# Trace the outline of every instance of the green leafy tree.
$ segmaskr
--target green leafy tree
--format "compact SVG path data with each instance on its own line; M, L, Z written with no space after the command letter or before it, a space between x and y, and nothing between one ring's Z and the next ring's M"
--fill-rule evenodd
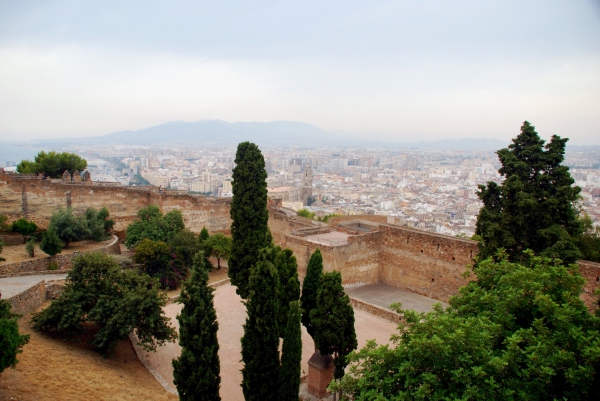
M87 165L87 161L74 153L63 152L59 153L54 151L46 152L41 150L35 157L34 161L24 160L17 165L17 171L22 174L46 173L53 178L61 178L65 170L72 174L75 170L82 171L86 169Z
M52 257L61 252L63 246L62 242L58 236L53 230L49 229L43 235L42 240L40 245L40 249L45 253Z
M241 341L242 349L242 359L244 366L242 370L243 381L242 386L245 401L277 401L277 385L279 365L279 334L277 324L279 305L277 296L278 292L279 280L276 269L270 261L260 260L253 269L248 288L249 296L246 303L247 317L244 327L244 334Z
M85 218L82 216L75 216L71 208L67 208L65 209L60 209L51 216L49 224L49 229L57 234L59 238L63 241L65 250L66 248L67 250L71 242L79 241L90 237L90 233Z
M307 273L304 279L302 287L301 303L302 309L302 323L306 328L309 334L315 340L315 331L311 321L310 313L317 307L317 296L321 283L320 277L323 271L322 256L320 251L318 248L311 256L307 269Z
M211 255L217 258L217 269L221 268L220 262L221 258L226 260L230 258L232 245L232 241L231 237L226 236L221 233L214 233L210 238L206 240L205 245L209 250L210 248Z
M174 381L179 393L180 400L219 401L220 375L220 363L218 353L219 347L217 338L218 324L213 303L213 289L208 286L208 274L201 251L195 261L192 274L189 280L184 282L178 302L184 305L181 312L177 317L180 325L179 336L179 343L182 348L180 357L172 361Z
M168 243L174 236L185 228L182 213L178 210L173 210L163 215L158 205L152 204L137 211L138 219L128 226L126 232L126 238L125 245L130 249L135 248L141 240L145 238L155 241L162 241Z
M483 240L480 244L479 261L492 256L501 248L506 249L510 259L516 261L524 257L523 250L530 249L537 254L561 259L568 263L575 262L580 255L572 240L581 234L581 224L577 217L578 213L573 204L579 199L580 188L573 185L574 181L570 175L568 167L562 165L567 140L554 135L548 145L540 138L532 125L526 121L521 128L521 132L508 147L497 152L502 166L499 171L505 179L501 185L489 181L486 186L480 185L478 195L484 204L477 219L476 232Z
M26 251L29 257L35 257L35 240L34 238L30 238L27 242L26 247Z
M276 254L275 261L275 265L278 271L278 275L280 280L280 287L281 291L279 295L280 309L278 324L280 331L280 337L283 338L288 319L289 306L290 302L299 300L300 294L297 267L297 262L292 250L288 249L283 249Z
M25 218L21 218L15 221L14 221L11 228L12 232L16 232L23 236L23 243L26 243L28 236L34 234L37 229L37 224L31 221L29 221Z
M310 315L315 334L314 338L317 349L324 355L332 355L335 367L334 378L339 379L344 376L344 370L348 363L346 356L358 347L354 323L355 323L354 312L349 299L342 286L342 278L340 272L334 271L329 273L323 273L321 277L321 284L317 296L317 307L311 311Z
M88 238L94 241L99 242L105 240L112 229L114 225L114 220L108 219L109 215L109 210L105 207L98 211L92 208L87 208L85 215L85 219L87 227L90 233Z
M395 308L404 315L406 323L399 326L399 334L393 337L394 346L378 346L373 342L348 358L352 364L347 375L342 379L341 388L354 400L392 399L397 400L427 399L446 400L486 399L491 400L591 400L600 398L600 384L598 377L600 358L600 345L599 318L591 314L579 297L585 280L578 274L576 265L563 266L560 260L528 255L529 266L511 262L507 253L500 253L481 262L474 270L478 278L459 290L459 294L451 298L447 310L438 305L430 313L421 313Z
M300 302L297 300L289 303L289 309L288 320L286 326L282 350L281 365L278 377L278 401L298 401L302 352L301 329L301 315Z
M183 229L174 235L173 237L169 242L169 246L176 256L176 264L183 270L187 272L192 266L194 255L201 250L201 244L197 235L189 230L187 229Z
M58 299L52 302L50 306L39 313L33 315L34 328L41 331L62 333L74 339L83 332L82 324L88 321L93 322L99 329L90 343L100 352L109 355L115 348L118 341L126 339L131 332L135 331L141 345L146 351L155 350L157 346L176 339L176 332L169 324L169 320L164 314L162 309L166 304L167 295L160 290L158 281L144 274L140 274L133 270L122 270L112 257L101 253L87 253L73 259L73 267L67 279L67 284Z
M9 367L15 367L18 361L16 356L23 351L20 349L29 342L29 335L21 335L19 331L17 320L18 316L10 312L11 307L11 303L5 300L0 300L0 373Z
M165 242L159 241L154 241L147 239L143 239L135 249L134 258L135 262L141 264L141 271L159 280L162 288L176 289L185 279L187 274L187 270L182 269L174 263L176 256L171 249Z
M237 287L236 292L244 299L248 298L248 285L251 267L259 260L259 251L271 244L272 238L268 226L268 222L266 173L264 158L257 145L249 142L243 142L238 145L235 162L237 166L233 169L232 182L233 197L231 202L230 215L232 220L231 231L233 241L231 254L228 264L228 273L232 284Z

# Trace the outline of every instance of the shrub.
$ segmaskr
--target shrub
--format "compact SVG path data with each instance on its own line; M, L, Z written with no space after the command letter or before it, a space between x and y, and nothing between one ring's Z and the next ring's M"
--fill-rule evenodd
M28 256L33 257L35 256L35 240L34 238L30 238L27 242L26 246L25 248L28 255Z
M57 261L53 260L50 264L48 268L48 270L55 271L53 270L58 270L59 266Z
M133 260L130 258L123 255L109 255L121 268L125 268L130 266L134 264Z
M109 219L109 213L108 209L104 207L99 212L92 208L87 208L85 215L85 219L87 227L90 232L88 238L94 241L99 242L104 240L107 238L110 231L114 225L114 221Z
M11 305L8 301L0 299L0 373L10 366L14 368L17 362L17 354L22 352L21 348L29 342L29 335L20 335L17 322L17 315L10 313Z

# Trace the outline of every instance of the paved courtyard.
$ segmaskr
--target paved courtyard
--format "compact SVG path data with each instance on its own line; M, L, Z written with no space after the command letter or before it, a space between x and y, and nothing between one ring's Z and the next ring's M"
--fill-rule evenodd
M347 289L344 291L351 297L384 308L388 309L392 303L397 302L402 304L403 309L410 309L419 312L426 312L430 311L435 303L441 303L445 308L447 304L437 300L396 288L387 284L379 283L375 283Z
M241 370L243 366L241 362L241 347L240 340L243 335L243 327L246 317L246 310L239 297L235 292L235 287L229 284L216 288L214 302L219 324L218 338L220 347L219 355L221 364L221 399L230 401L243 400L243 396L240 384L242 379ZM374 339L380 344L389 343L390 335L396 332L396 324L370 314L360 310L355 310L356 329L359 348L363 348L367 340ZM158 349L156 353L144 353L148 361L163 377L166 381L172 385L173 377L171 361L180 354L179 344L169 343ZM308 360L314 351L314 343L303 327L302 340L303 344L302 367L302 375L308 374ZM165 312L172 320L172 324L178 328L178 323L175 317L180 311L182 306L178 304L170 304L165 307Z

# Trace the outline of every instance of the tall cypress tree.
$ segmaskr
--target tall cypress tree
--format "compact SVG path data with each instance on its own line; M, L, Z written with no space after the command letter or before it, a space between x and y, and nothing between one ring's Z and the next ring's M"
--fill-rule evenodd
M280 302L280 309L278 322L280 333L280 337L283 338L286 329L288 318L289 306L290 302L296 301L300 298L300 293L297 268L297 262L292 250L288 249L285 249L278 253L276 260L276 265L280 281L280 287L281 291L279 296Z
M300 384L300 366L302 355L301 326L301 317L300 304L297 300L289 303L289 310L288 319L285 332L282 350L281 367L279 371L278 382L278 401L298 401L299 388ZM294 280L293 276L290 280Z
M218 324L213 304L213 289L208 286L208 275L202 252L198 252L194 258L192 277L183 284L180 297L178 301L183 304L183 309L177 317L180 325L180 344L182 348L180 357L172 361L173 366L174 382L177 387L181 400L189 400L216 401L221 399L219 395L220 379L220 365L218 353L219 347L217 338Z
M344 369L347 365L346 357L349 353L357 348L357 340L354 325L355 321L353 309L348 296L343 289L341 273L333 270L333 272L321 274L321 285L317 297L317 307L310 312L311 320L315 334L314 339L317 347L323 355L333 355L335 368L334 378L339 379L344 376Z
M231 256L228 262L229 269L228 273L232 284L237 287L236 291L242 298L247 299L249 294L248 285L251 267L256 264L259 258L259 251L271 244L272 239L268 224L266 172L264 158L257 145L249 142L243 142L238 145L235 162L237 166L233 169L232 182L233 197L231 202L230 215L232 220L231 231L233 242Z
M525 121L521 128L521 132L508 147L497 152L502 167L498 170L505 179L501 185L489 181L486 186L480 185L478 195L484 203L477 220L476 233L484 240L480 244L479 261L495 254L499 248L504 248L512 261L524 260L523 250L530 249L539 255L562 259L567 263L572 263L580 256L573 240L581 234L582 226L576 208L572 205L579 198L580 188L572 185L574 181L570 175L568 167L562 165L567 140L554 135L548 145L540 138L535 129L529 122Z
M244 335L241 340L242 348L242 360L244 364L242 371L243 378L242 389L246 401L277 401L277 385L279 365L279 337L277 321L278 320L279 304L278 294L279 280L276 269L270 261L264 259L259 261L253 269L250 277L248 289L249 295L246 305L247 311L247 318L244 327Z
M302 313L302 323L306 328L308 332L314 340L315 339L313 326L311 322L310 314L312 310L316 308L317 302L317 294L321 284L320 279L323 270L322 257L320 250L318 248L311 256L308 265L306 275L303 282L301 299Z

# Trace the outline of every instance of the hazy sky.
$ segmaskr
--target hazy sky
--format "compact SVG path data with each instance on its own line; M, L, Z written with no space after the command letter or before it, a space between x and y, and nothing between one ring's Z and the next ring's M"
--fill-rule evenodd
M368 133L372 138L411 141L474 137L508 139L516 135L523 120L530 120L545 139L554 134L571 138L573 144L600 144L600 0L531 0L293 1L52 1L0 0L0 140L98 135L128 129L135 130L175 120L221 119L230 122L288 120L310 123L331 131L344 131L353 136Z

